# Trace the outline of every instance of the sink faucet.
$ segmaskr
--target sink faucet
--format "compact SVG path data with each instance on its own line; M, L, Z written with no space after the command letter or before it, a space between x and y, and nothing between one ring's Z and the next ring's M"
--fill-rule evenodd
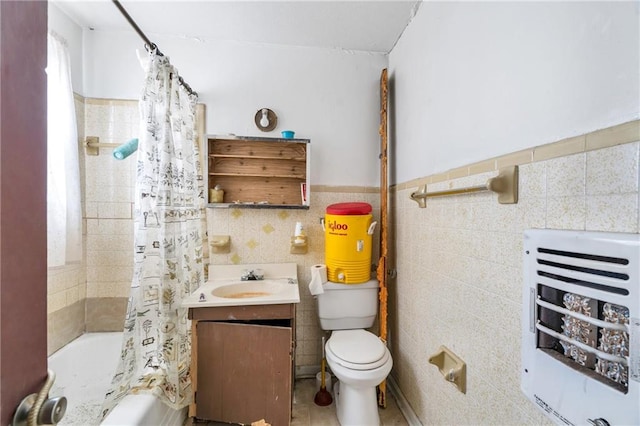
M249 270L245 269L242 273L241 277L241 281L258 280L263 280L264 278L264 273L262 269Z

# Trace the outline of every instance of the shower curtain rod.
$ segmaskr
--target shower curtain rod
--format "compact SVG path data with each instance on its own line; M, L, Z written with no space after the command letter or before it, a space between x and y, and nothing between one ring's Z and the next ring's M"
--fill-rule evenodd
M155 43L151 42L151 41L144 33L133 19L121 4L119 0L111 0L124 17L136 32L143 40L145 43L145 48L149 51L154 51L160 56L164 56ZM179 83L191 94L197 96L197 92L193 91L189 85L185 82L181 76L178 76Z

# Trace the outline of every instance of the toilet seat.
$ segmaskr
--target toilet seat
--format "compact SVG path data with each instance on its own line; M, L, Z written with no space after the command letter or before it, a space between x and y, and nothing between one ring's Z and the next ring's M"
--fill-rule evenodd
M331 336L326 345L326 349L328 354L327 358L334 358L335 362L347 368L355 370L371 370L379 367L383 365L389 360L390 354L386 347L378 337L368 331L360 329L354 330L342 330L334 331Z

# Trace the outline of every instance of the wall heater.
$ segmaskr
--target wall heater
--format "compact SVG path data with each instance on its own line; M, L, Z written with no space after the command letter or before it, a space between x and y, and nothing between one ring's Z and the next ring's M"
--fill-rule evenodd
M640 425L640 234L545 230L527 230L524 234L524 267L522 326L522 359L521 388L528 398L559 425Z

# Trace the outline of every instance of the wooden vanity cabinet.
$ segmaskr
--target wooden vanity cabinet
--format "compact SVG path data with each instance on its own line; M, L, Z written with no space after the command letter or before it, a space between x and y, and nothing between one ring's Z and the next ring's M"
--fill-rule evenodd
M294 373L295 321L295 304L193 308L189 309L189 316L192 321L192 382L195 394L194 401L190 408L190 416L202 420L248 424L262 419L274 426L289 425L291 417Z

